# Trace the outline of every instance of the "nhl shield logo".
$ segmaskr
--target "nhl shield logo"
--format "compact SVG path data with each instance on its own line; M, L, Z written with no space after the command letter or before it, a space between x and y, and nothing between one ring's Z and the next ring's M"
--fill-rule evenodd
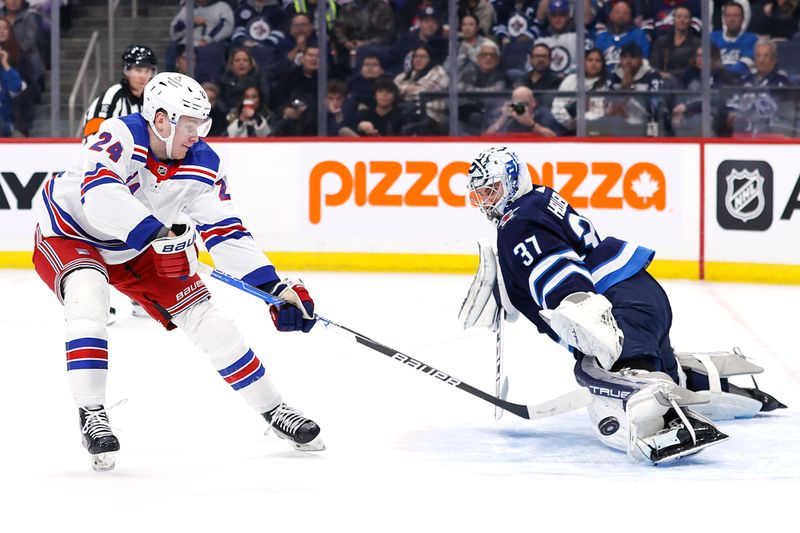
M744 222L757 218L763 211L765 206L764 185L765 178L761 176L758 170L750 171L746 169L739 171L734 168L726 178L727 188L725 196L725 205L730 215L735 218Z
M167 173L168 169L165 165L159 164L157 168L157 172L160 177L164 177Z
M771 226L773 214L773 171L770 165L764 161L724 160L717 169L717 220L722 228L732 230L765 231Z

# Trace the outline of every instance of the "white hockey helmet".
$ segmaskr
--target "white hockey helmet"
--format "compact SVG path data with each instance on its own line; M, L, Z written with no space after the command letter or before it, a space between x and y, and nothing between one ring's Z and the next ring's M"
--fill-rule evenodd
M195 134L200 137L206 136L210 130L211 122L209 115L211 107L207 94L200 84L190 77L179 73L167 72L162 72L153 77L144 88L142 116L148 121L156 136L167 144L167 153L171 157L172 145L177 127L185 128L190 135ZM155 128L154 121L158 110L164 110L172 126L170 136L162 137ZM197 120L181 120L182 116Z
M469 182L468 186L471 203L479 208L484 215L492 222L497 224L505 213L510 203L532 190L532 184L531 177L526 164L515 152L506 147L492 147L481 151L471 164L469 171Z

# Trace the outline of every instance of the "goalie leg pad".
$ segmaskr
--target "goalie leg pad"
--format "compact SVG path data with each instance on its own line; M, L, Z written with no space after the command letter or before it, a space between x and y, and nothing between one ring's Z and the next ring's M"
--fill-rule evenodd
M495 318L498 314L498 306L493 294L497 286L497 278L498 266L495 253L490 243L481 239L478 243L479 251L479 265L467 295L461 306L458 317L464 329L475 327L491 327L495 322Z
M588 409L596 436L607 446L626 452L631 459L650 464L657 464L678 459L696 453L709 446L728 438L715 428L711 422L686 407L694 408L708 401L706 396L682 388L673 382L667 374L627 369L619 372L605 371L594 358L584 357L576 367L576 377L581 384L588 387L594 397Z
M753 388L738 387L728 382L728 378L735 376L752 375L763 373L764 369L748 360L737 347L731 352L681 353L675 354L683 372L687 375L687 386L695 390L704 390L711 401L695 411L713 420L723 420L752 417L762 411L768 411L785 406L770 395L759 390L757 386Z

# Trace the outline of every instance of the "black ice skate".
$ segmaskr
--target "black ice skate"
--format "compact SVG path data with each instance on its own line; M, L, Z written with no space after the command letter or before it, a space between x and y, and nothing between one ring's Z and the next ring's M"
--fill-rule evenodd
M638 445L641 451L648 456L652 464L659 464L679 459L697 453L710 446L725 441L731 437L719 431L709 420L702 416L685 409L679 414L675 408L671 408L664 414L665 428L654 435L639 440ZM687 428L687 422L691 426Z
M753 377L754 388L749 388L739 387L728 382L728 388L730 393L736 394L750 398L760 402L762 405L760 412L767 412L782 408L786 408L788 407L769 394L759 389L759 388Z
M118 439L111 431L106 410L103 406L89 408L79 408L80 423L84 446L92 457L92 466L95 471L111 471L115 465L115 453L121 448Z
M304 416L299 411L282 403L276 407L262 415L274 430L277 436L292 442L296 449L303 451L321 451L325 449L325 445L319 437L320 427L313 421Z

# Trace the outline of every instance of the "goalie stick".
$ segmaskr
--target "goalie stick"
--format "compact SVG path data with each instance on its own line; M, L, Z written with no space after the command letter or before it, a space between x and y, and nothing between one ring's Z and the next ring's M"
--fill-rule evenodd
M457 388L525 419L537 419L555 415L587 406L592 397L587 389L582 388L542 403L531 405L516 404L491 395L423 362L402 353L349 328L332 321L316 313L314 317L327 328L332 326L353 336L356 342L385 355L390 358ZM281 305L287 303L282 300L221 271L213 268L203 263L199 263L198 271L208 275L217 280L237 288L273 305Z

